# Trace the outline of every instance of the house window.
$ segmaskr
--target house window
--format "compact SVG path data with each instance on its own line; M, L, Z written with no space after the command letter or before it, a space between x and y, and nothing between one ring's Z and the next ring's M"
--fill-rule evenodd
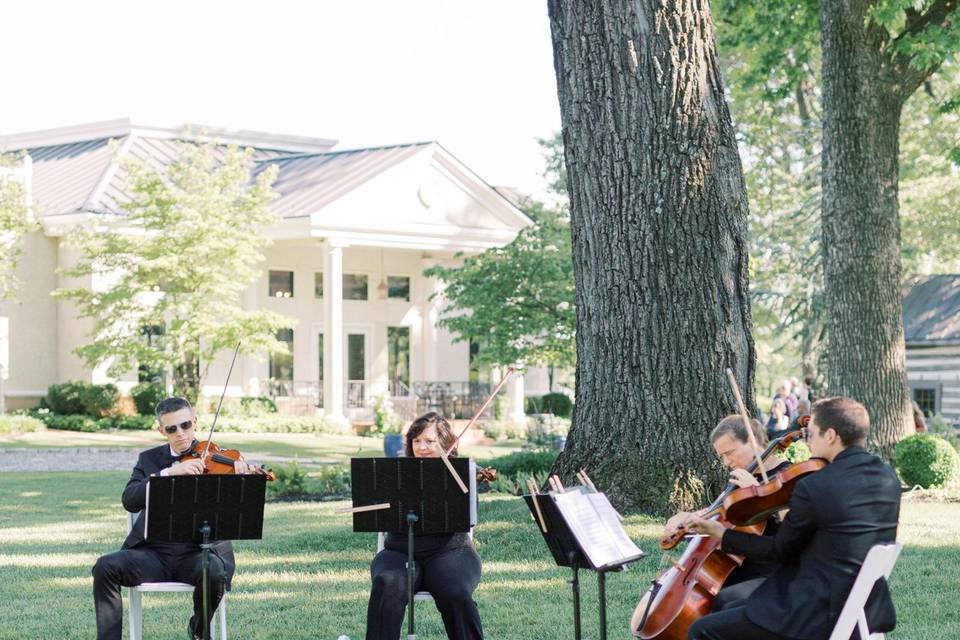
M289 298L293 297L294 287L294 272L285 270L269 270L269 296L279 298Z
M286 344L287 349L287 353L275 353L270 355L269 364L269 374L270 378L276 381L282 381L289 382L293 380L293 329L278 329L276 336L277 340Z
M410 278L405 276L387 276L388 299L401 300L410 301Z
M925 417L930 418L940 412L940 392L939 385L928 385L911 385L911 391L912 397L922 411Z
M388 353L388 380L391 396L407 396L410 383L410 327L387 327Z
M323 272L315 272L315 298L319 299L323 298Z
M478 341L470 340L469 345L468 376L468 381L472 383L489 383L491 378L490 366L482 365L477 360L481 350L481 345Z
M368 276L363 274L343 274L343 300L368 300Z

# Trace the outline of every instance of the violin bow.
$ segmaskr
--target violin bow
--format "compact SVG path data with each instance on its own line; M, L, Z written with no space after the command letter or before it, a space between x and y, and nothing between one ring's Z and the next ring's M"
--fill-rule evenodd
M757 463L757 467L760 471L764 484L769 481L761 456L759 448L750 419L745 407L737 382L731 369L727 368L726 373L737 404L739 412L747 431L749 441L754 453Z
M448 457L456 447L460 439L466 432L476 421L508 380L517 370L513 367L509 367L503 377L491 392L467 424L462 430L451 445L445 452Z
M238 340L225 381L223 390L220 397L208 438L205 445L201 459L205 461L208 453L217 421L228 385L230 377L236 361L241 343Z

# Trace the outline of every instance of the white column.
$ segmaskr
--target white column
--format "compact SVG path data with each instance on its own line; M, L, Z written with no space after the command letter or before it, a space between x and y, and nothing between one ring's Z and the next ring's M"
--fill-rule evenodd
M343 274L343 248L346 244L328 239L324 244L323 296L324 324L324 386L323 393L324 413L334 418L344 419L344 382L343 307L342 282Z
M524 379L522 374L516 373L509 382L510 390L510 407L508 416L510 421L517 424L525 424L526 418L524 404Z
M441 292L443 288L442 283L436 278L425 278L425 282L422 306L422 343L420 352L421 356L423 380L430 382L437 381L438 372L437 363L437 357L439 333L437 325L439 317L439 310L440 300L436 297L432 302L430 298L433 294ZM437 259L427 258L421 259L420 272L439 263Z

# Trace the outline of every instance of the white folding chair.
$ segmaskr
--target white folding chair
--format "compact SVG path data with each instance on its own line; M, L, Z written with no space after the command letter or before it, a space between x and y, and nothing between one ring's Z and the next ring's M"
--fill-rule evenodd
M868 598L877 580L888 579L903 546L900 542L886 544L878 544L872 547L866 556L829 640L849 640L856 625L861 640L884 640L885 635L879 632L870 634L864 609Z
M178 582L148 582L129 588L129 640L142 640L142 594L152 592L188 592L192 594L195 586L186 583ZM216 637L216 624L219 618L219 630L220 640L227 640L226 605L226 592L225 592L210 623L210 637ZM129 533L133 526L138 514L127 512L127 532Z
M414 602L429 601L433 601L433 596L427 591L419 591L414 594ZM384 549L385 532L378 532L377 541L377 554ZM467 533L471 540L473 539L473 532L472 529Z

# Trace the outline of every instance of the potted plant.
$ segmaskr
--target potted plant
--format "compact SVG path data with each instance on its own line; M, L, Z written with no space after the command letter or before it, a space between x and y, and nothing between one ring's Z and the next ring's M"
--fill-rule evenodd
M388 395L384 392L376 396L373 401L374 421L373 432L384 435L384 454L388 457L400 457L403 452L403 440L402 433L403 421L401 417L393 411L392 403Z

